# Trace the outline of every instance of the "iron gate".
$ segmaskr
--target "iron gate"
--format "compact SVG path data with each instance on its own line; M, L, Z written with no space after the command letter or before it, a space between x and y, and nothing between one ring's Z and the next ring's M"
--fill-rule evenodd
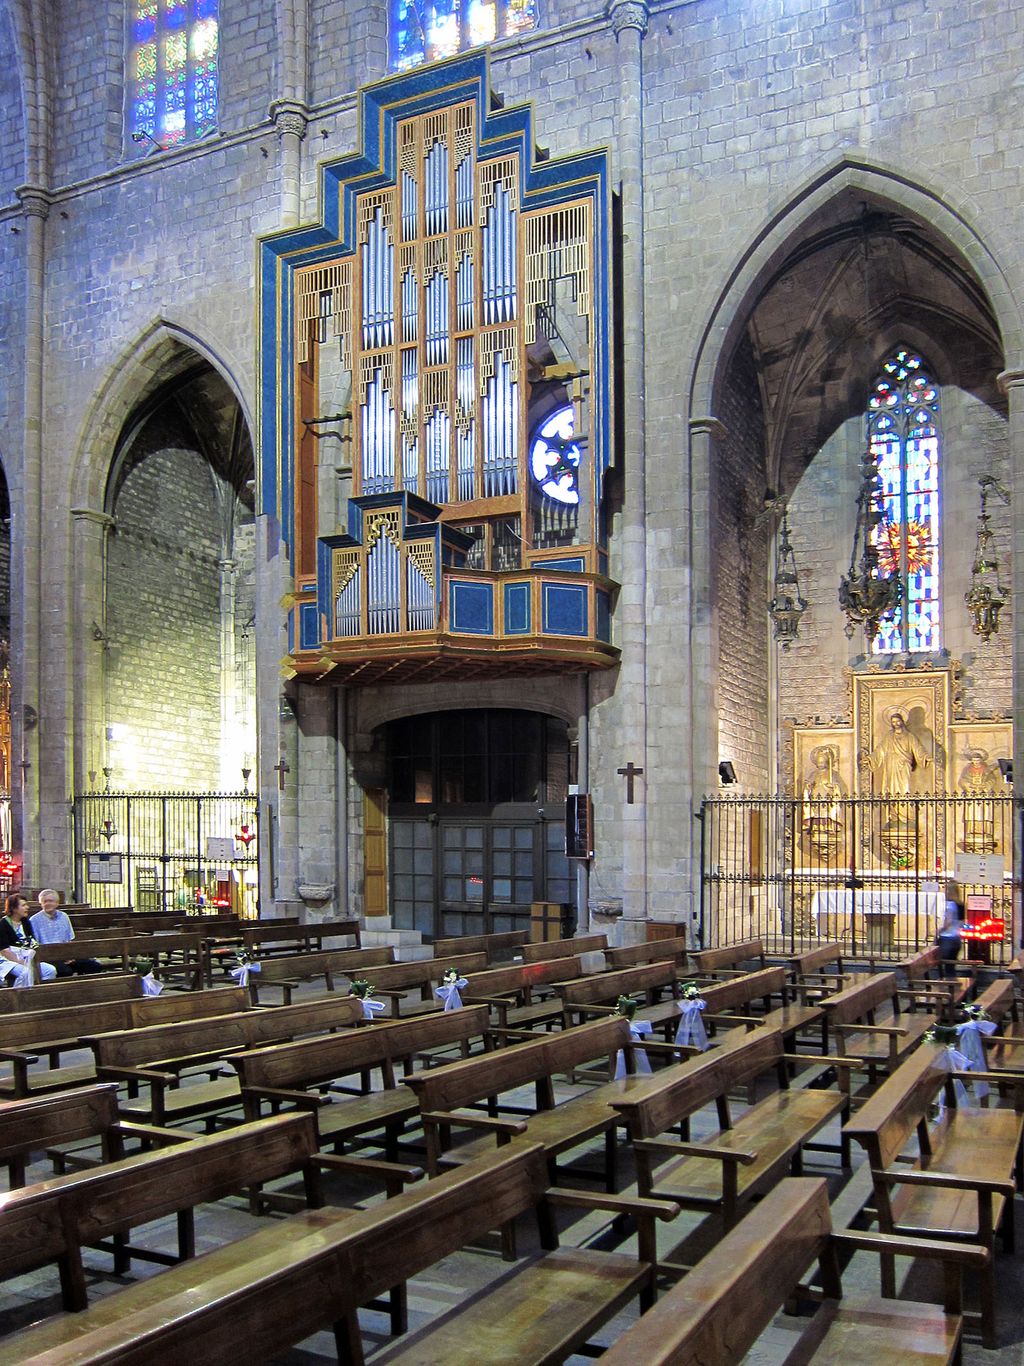
M73 802L76 898L101 907L128 907L134 910L202 912L226 907L249 919L258 916L259 806L255 793L201 793L179 792L122 793L106 792L78 795Z
M1006 964L1020 941L1019 882L1014 876L1015 801L1012 795L975 797L850 798L821 801L789 796L705 798L697 817L701 825L701 944L710 947L758 937L775 953L800 952L820 941L840 940L850 955L896 957L933 944L944 905L947 880L962 872L956 891L980 937L971 945L971 956Z

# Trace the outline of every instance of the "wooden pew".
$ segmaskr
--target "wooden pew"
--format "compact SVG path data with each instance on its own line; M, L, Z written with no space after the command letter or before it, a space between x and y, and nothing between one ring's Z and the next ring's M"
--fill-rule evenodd
M464 976L481 973L487 966L486 955L481 953L441 958L425 959L399 963L372 970L365 974L374 988L374 996L382 1000L390 1000L392 1018L418 1011L422 1012L441 1008L434 991L447 971L453 970ZM402 1004L413 990L419 992L420 1004L403 1010Z
M350 1028L363 1020L362 1004L355 997L340 995L272 1010L247 1010L210 1019L157 1025L124 1032L94 1035L83 1040L93 1048L99 1078L129 1083L129 1098L120 1102L121 1117L161 1126L238 1107L242 1100L235 1076L219 1076L208 1081L179 1085L179 1074L184 1067L204 1067L237 1051L295 1039L302 1036ZM139 1086L148 1086L148 1098L139 1097Z
M625 1019L617 1016L551 1034L477 1058L407 1077L404 1082L417 1094L427 1146L428 1171L436 1174L443 1166L466 1162L489 1150L494 1141L526 1131L531 1142L542 1142L553 1173L558 1156L602 1134L605 1139L604 1181L609 1192L615 1189L617 1160L615 1128L620 1121L613 1104L639 1082L635 1075L609 1081L556 1105L553 1079L556 1074L572 1074L587 1063L602 1062L611 1078L619 1050L630 1051L629 1026ZM536 1111L525 1120L500 1119L497 1096L532 1085L536 1091ZM484 1136L452 1149L448 1147L451 1129L483 1130ZM486 1102L488 1114L464 1114L467 1107L478 1108Z
M799 1160L803 1149L821 1146L811 1142L828 1122L849 1112L849 1097L843 1089L790 1088L781 1032L759 1028L745 1035L734 1032L715 1048L655 1075L611 1102L627 1126L636 1155L638 1189L642 1195L670 1199L692 1209L721 1213L727 1229L735 1223L744 1205L777 1182ZM779 1088L746 1109L737 1121L732 1119L729 1095L773 1068L778 1076ZM697 1143L663 1137L710 1104L716 1105L720 1132ZM844 1168L849 1165L846 1145L841 1154ZM669 1161L656 1172L655 1162Z
M276 921L240 922L232 933L212 935L205 945L207 984L212 985L213 968L222 967L227 971L234 966L238 944L264 960L268 957L293 955L297 952L322 951L324 938L349 937L355 941L346 948L357 950L361 948L360 921L347 919L304 924Z
M861 1058L868 1067L871 1084L875 1082L878 1071L893 1071L918 1044L925 1033L935 1022L935 1014L903 1010L901 999L902 991L893 972L876 974L820 1001L828 1020L829 1035L834 1039L840 1056Z
M13 1064L13 1075L0 1079L0 1098L19 1098L79 1086L96 1079L93 1063L81 1062L61 1067L61 1054L83 1048L86 1036L101 1031L129 1031L141 1027L209 1018L248 1008L247 993L239 988L222 988L179 995L162 995L153 999L145 997L38 1012L20 1012L0 1018L0 1056ZM47 1055L48 1069L31 1070L41 1054Z
M678 1009L673 1005L678 988L676 963L670 959L555 983L555 989L560 999L563 1011L563 1023L566 1028L593 1015L614 1012L618 997L640 994L650 1006L654 1006L661 995L667 990L674 1000L668 1007L678 1020Z
M690 956L695 972L707 976L723 976L743 974L752 970L765 968L767 964L763 942L758 938L721 947L691 952Z
M809 1006L798 1001L783 967L778 966L700 986L705 1008L702 1017L706 1030L712 1034L719 1025L729 1028L745 1023L780 1030L788 1048L793 1049L798 1034L823 1024L825 1018L821 1005ZM668 1038L681 1019L678 1003L674 1000L639 1008L636 1018L649 1020L654 1028L663 1028ZM754 1014L756 1003L761 1003L761 1013Z
M394 963L394 950L388 947L355 950L339 949L322 950L309 953L293 954L260 960L260 970L249 976L249 990L254 1004L259 1004L259 991L271 988L280 989L285 1006L291 1004L293 992L304 982L308 982L323 977L327 991L335 991L335 977L349 979L371 975L375 978L380 969Z
M867 1153L874 1184L874 1203L882 1232L980 1244L994 1255L994 1235L1001 1230L1005 1249L1013 1252L1013 1200L1022 1182L1022 1142L1024 1138L1024 1075L1015 1079L1016 1110L956 1107L951 1074L935 1067L944 1050L941 1044L925 1043L895 1070L844 1127L844 1136L861 1144ZM981 1277L982 1336L986 1347L995 1347L995 1273L990 1260ZM968 1072L959 1075L962 1079L1006 1083L1009 1074ZM929 1122L930 1107L945 1087L947 1104L943 1116L934 1124ZM894 1270L891 1256L883 1260L883 1293L894 1293ZM903 1159L904 1150L916 1133L920 1156L910 1164Z
M0 1280L57 1262L60 1267L64 1308L77 1311L86 1308L87 1292L81 1256L82 1246L112 1247L115 1273L128 1271L132 1256L168 1264L195 1256L193 1212L197 1205L220 1199L245 1187L301 1171L309 1204L322 1204L315 1126L310 1115L295 1114L264 1119L211 1136L198 1138L30 1185L6 1194L0 1211ZM178 1256L133 1247L125 1241L128 1230L176 1213L178 1219Z
M387 1158L395 1161L399 1137L407 1122L418 1115L419 1109L415 1094L401 1082L412 1076L414 1061L443 1047L469 1057L470 1043L478 1041L485 1052L490 1048L489 1019L485 1006L421 1016L407 1021L379 1024L338 1035L236 1054L227 1060L238 1075L247 1119L258 1118L264 1105L292 1105L315 1110L321 1144L336 1145L383 1131ZM361 1093L336 1099L341 1092L336 1083L358 1073L361 1077ZM379 1070L382 1087L370 1091L369 1075Z
M669 960L674 961L680 971L684 971L686 967L687 951L685 934L675 937L641 943L623 947L607 949L605 956L609 968L616 969Z
M959 1361L963 1324L959 1276L947 1276L944 1307L844 1293L839 1262L857 1249L935 1259L954 1274L961 1266L983 1267L987 1255L981 1247L960 1247L914 1239L881 1240L877 1234L833 1233L827 1188L821 1179L786 1178L650 1310L617 1339L601 1359L605 1366L692 1366L696 1363L739 1366L775 1317L798 1289L811 1261L817 1261L821 1292L813 1298L819 1306L800 1333L801 1319L787 1318L794 1339L788 1359L828 1366L843 1362L895 1366L928 1362L938 1366Z
M495 964L502 961L514 958L518 952L529 940L529 930L485 934L436 939L433 944L434 957L443 957L482 952L486 955L489 964Z
M566 957L572 957L587 953L604 953L608 947L606 934L591 934L572 938L524 944L522 952L523 963L532 963Z
M795 983L803 987L806 999L810 1000L831 994L848 986L867 979L871 972L852 972L846 965L846 957L843 945L838 940L819 944L815 948L790 958L789 967Z
M904 974L908 990L913 991L913 1002L921 1002L928 1010L936 1000L943 1007L946 1018L951 1020L953 1009L963 1001L973 987L974 979L972 974L949 977L942 976L943 968L939 947L934 945L898 962L896 971Z
M531 1212L537 1220L541 1250L527 1258L493 1288L463 1299L453 1313L433 1322L395 1347L417 1362L453 1359L453 1343L460 1348L459 1360L514 1360L522 1366L562 1361L582 1346L631 1298L648 1303L653 1295L654 1219L672 1219L677 1211L666 1203L551 1189L541 1148L516 1143L467 1168L401 1194L383 1206L359 1211L310 1210L243 1240L108 1297L77 1317L49 1321L11 1337L4 1345L20 1364L52 1360L72 1346L80 1360L158 1364L190 1359L211 1366L230 1366L239 1360L239 1325L244 1325L248 1352L273 1359L321 1328L334 1326L339 1359L358 1366L364 1361L357 1311L388 1289L424 1271L503 1222ZM567 1208L633 1217L639 1228L638 1257L589 1249L557 1248L555 1212Z
M116 934L82 941L82 948L87 951L77 955L118 962L122 972L128 972L134 959L151 959L160 977L181 976L195 990L203 985L203 936L197 933L172 932L146 935ZM36 950L34 963L55 963L75 956L73 943L42 945Z
M36 1011L143 997L142 979L138 973L111 973L62 979L30 987L0 988L0 1016L22 1011Z
M461 995L464 1001L487 1004L497 1014L499 1030L521 1029L562 1021L563 1006L560 998L549 990L546 996L537 994L559 982L581 978L583 968L581 958L575 957L495 968L483 972L473 973Z
M88 1143L90 1147L99 1147L101 1163L118 1160L125 1156L125 1138L137 1138L146 1145L181 1140L189 1135L175 1134L172 1138L157 1128L122 1122L118 1116L116 1084L96 1085L31 1099L0 1104L0 1163L7 1165L11 1190L25 1185L27 1162L33 1153L44 1151L54 1160L56 1173L61 1175L67 1164L67 1145Z

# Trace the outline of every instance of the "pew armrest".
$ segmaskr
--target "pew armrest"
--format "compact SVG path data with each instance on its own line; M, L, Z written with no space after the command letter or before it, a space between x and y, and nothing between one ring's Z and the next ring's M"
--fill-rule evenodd
M267 1087L242 1087L242 1097L251 1097L261 1100L291 1103L301 1108L314 1110L331 1103L330 1097L324 1094L307 1092L301 1090L265 1086Z
M521 1120L507 1120L493 1117L469 1116L453 1112L437 1112L427 1111L422 1113L421 1118L424 1125L448 1125L481 1130L511 1137L526 1133L527 1124Z
M753 1164L757 1159L758 1153L754 1151L723 1148L712 1144L702 1144L678 1141L658 1140L636 1140L633 1145L636 1150L659 1152L669 1155L682 1156L691 1156L716 1159L729 1163L747 1166Z
M422 1179L425 1174L423 1169L417 1166L395 1163L379 1159L370 1159L334 1154L321 1153L312 1159L315 1165L326 1170L333 1170L371 1177L382 1180L389 1189L394 1188L398 1191L406 1184Z

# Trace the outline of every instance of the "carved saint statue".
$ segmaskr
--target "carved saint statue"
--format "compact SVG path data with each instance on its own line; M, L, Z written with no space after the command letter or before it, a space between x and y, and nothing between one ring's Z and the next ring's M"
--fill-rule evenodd
M803 791L803 828L809 843L818 854L824 857L831 855L838 848L841 837L842 813L841 802L849 793L838 771L839 751L835 744L826 744L815 747L809 756L813 767L806 780Z
M908 728L905 716L898 709L890 715L890 729L873 751L862 756L861 764L870 769L876 780L877 789L883 796L902 797L910 796L915 789L914 776L931 763L931 757L923 745Z
M990 853L997 847L994 833L995 809L992 798L1003 790L1003 781L997 764L989 761L988 750L969 745L963 756L968 761L959 774L957 785L958 792L968 800L963 803L963 837L961 848L970 853Z

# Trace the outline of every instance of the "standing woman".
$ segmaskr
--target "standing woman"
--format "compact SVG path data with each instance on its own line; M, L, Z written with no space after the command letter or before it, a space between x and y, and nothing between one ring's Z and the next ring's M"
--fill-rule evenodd
M7 897L5 913L0 922L0 979L14 986L32 986L31 960L23 961L24 951L33 946L27 924L29 905L27 898L18 892ZM39 963L40 980L47 981L55 979L56 971L51 963Z

